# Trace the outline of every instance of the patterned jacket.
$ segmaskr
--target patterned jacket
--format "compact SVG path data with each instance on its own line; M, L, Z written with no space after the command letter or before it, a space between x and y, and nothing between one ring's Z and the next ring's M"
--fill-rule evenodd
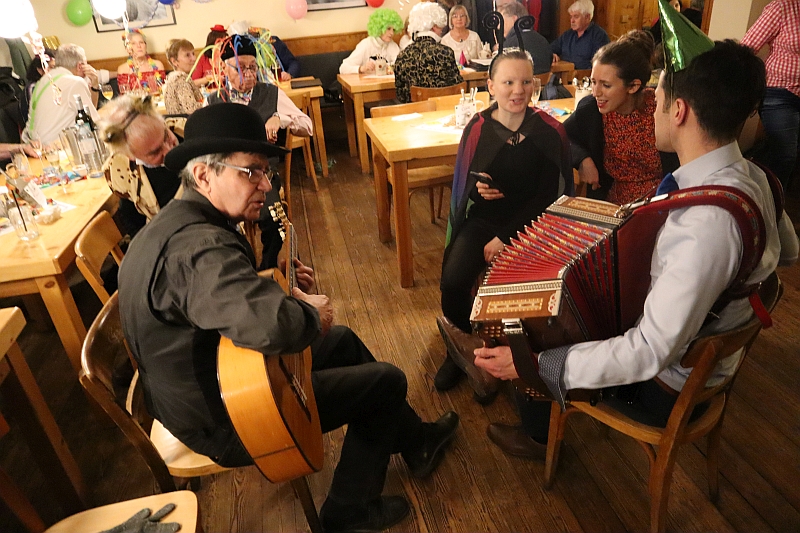
M397 58L394 68L397 100L402 103L411 102L410 91L411 86L430 87L445 87L458 84L463 81L454 58L453 50L439 43L432 36L418 36L414 42L401 51Z

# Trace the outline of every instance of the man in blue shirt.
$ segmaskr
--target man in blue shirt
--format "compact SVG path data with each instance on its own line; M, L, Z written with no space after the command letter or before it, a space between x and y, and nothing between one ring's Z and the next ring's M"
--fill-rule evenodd
M578 0L569 7L568 12L570 16L570 28L550 44L553 55L553 62L564 60L574 63L576 70L592 69L592 59L597 50L609 42L609 38L605 30L596 25L592 21L594 6L591 0Z

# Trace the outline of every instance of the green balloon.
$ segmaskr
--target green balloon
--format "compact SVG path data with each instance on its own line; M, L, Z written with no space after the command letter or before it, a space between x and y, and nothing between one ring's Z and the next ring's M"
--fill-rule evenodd
M90 22L93 16L93 12L90 0L69 0L66 7L66 13L69 20L77 26L82 26Z

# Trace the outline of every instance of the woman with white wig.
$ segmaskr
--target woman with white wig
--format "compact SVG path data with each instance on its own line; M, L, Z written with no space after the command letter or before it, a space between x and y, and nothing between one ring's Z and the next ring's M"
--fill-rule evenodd
M422 2L414 6L409 15L408 30L415 40L399 53L395 65L395 79L397 100L402 103L410 102L410 86L431 87L445 87L458 84L462 82L452 49L440 43L443 30L447 25L447 14L438 4L431 2Z

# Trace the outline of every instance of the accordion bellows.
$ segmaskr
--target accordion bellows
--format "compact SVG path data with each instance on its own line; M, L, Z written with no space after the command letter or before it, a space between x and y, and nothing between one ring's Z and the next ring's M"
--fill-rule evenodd
M650 283L650 263L656 236L667 215L667 211L621 217L617 205L597 200L562 196L505 248L491 264L474 300L471 318L474 330L490 345L508 344L503 331L503 320L519 319L527 334L531 350L535 352L588 340L599 340L619 335L634 325L641 315Z

